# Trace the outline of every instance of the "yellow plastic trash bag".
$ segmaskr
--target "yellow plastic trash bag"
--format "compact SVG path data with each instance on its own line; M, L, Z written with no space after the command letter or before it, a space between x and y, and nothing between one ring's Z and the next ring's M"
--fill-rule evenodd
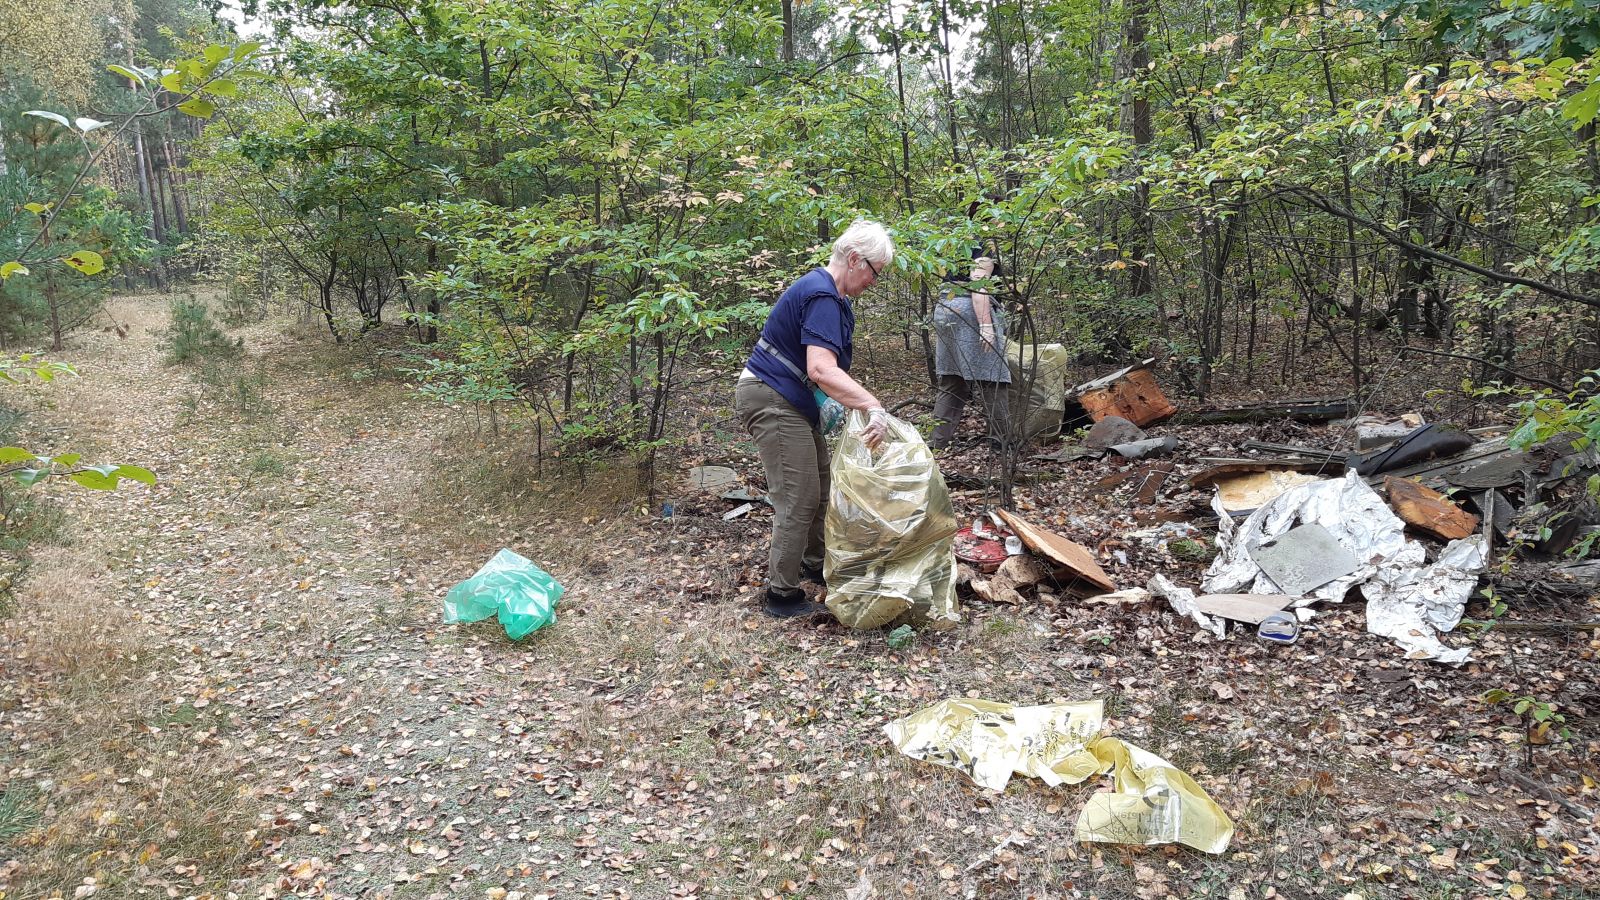
M1080 782L1102 771L1100 761L1086 746L1102 728L1102 701L1027 707L985 700L957 698L946 700L884 726L887 735L902 752L914 758L960 769L979 785L998 792L1004 790L1012 774L1039 777L1051 786Z
M1011 377L1008 393L1009 406L1019 438L1025 441L1040 437L1054 436L1059 433L1066 406L1066 378L1071 356L1062 344L1025 345L1009 339L1006 343L1006 355Z
M1114 777L1114 791L1093 794L1079 817L1075 832L1078 841L1136 844L1181 843L1205 852L1218 853L1225 851L1234 830L1230 819L1193 779L1157 755L1112 737L1091 742L1090 749Z
M886 734L900 751L916 759L960 769L981 786L1002 792L1012 774L1037 777L1051 785L1078 783L1108 771L1114 776L1114 791L1094 794L1077 820L1076 836L1079 841L1133 844L1181 843L1205 852L1222 853L1234 833L1231 820L1191 778L1154 754L1114 738L1099 737L1104 716L1101 700L1023 707L990 701L957 698L946 700L884 726Z
M915 427L890 416L888 437L875 453L867 449L859 434L869 421L865 413L852 410L832 458L830 498L825 518L824 576L828 591L826 604L840 622L852 628L869 629L893 623L908 623L920 629L945 630L958 623L953 545L957 524L948 491L931 453Z

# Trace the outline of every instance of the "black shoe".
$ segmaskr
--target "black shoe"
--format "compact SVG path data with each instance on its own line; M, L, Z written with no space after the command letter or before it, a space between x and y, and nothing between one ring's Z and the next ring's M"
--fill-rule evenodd
M776 618L796 618L810 616L825 611L826 607L809 600L803 590L783 592L768 587L763 598L761 610L765 615Z
M813 566L803 565L800 570L800 580L821 585L825 583L823 567L821 565Z

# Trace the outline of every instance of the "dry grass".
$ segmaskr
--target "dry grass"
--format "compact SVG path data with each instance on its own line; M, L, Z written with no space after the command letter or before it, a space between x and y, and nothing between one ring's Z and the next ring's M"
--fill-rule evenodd
M582 462L562 459L552 454L552 436L546 431L546 455L539 460L531 430L505 428L499 438L473 428L470 413L457 413L457 428L446 431L418 451L422 465L412 464L394 475L411 479L409 487L389 496L426 524L440 509L456 510L465 502L488 515L528 520L602 521L639 509L643 503L636 467L626 459Z
M6 776L0 792L0 840L15 865L0 872L0 888L11 898L70 896L92 877L104 895L136 884L171 885L191 894L196 886L219 886L238 873L240 864L257 845L255 807L239 790L241 768L228 751L223 717L203 702L173 706L163 694L161 671L168 652L154 641L148 625L111 601L109 574L85 552L54 549L40 552L10 616L0 624L0 703L9 733L0 757Z

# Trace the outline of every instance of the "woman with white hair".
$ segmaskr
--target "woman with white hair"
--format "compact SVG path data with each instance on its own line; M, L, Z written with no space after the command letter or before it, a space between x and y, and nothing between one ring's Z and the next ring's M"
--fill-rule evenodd
M829 456L821 426L821 404L827 398L870 415L863 438L874 449L888 432L888 416L879 400L848 374L853 354L854 315L850 300L875 284L895 253L892 240L881 224L858 219L834 243L828 264L808 272L783 291L769 316L736 386L735 411L757 446L775 513L762 611L774 617L789 618L817 613L824 608L806 598L801 581L821 582L824 550L823 525L829 486Z

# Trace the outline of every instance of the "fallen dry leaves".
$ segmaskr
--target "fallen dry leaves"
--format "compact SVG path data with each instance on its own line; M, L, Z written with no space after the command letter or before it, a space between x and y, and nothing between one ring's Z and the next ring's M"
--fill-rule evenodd
M148 326L123 342L91 336L69 361L118 386L116 405L79 405L71 392L31 421L87 435L162 474L156 490L67 496L77 540L67 569L102 557L101 586L120 626L79 662L97 671L131 655L146 661L106 688L112 745L92 768L72 760L74 696L57 670L63 653L28 631L57 591L40 581L5 628L5 792L42 815L3 851L0 886L9 896L472 897L507 900L561 897L1576 896L1600 865L1593 824L1493 777L1517 753L1515 721L1472 700L1490 685L1557 699L1570 711L1600 709L1594 645L1571 635L1489 633L1476 639L1478 662L1459 671L1403 659L1363 630L1357 604L1326 610L1292 648L1212 639L1154 605L1080 605L1062 588L1023 592L1016 607L970 601L962 627L893 652L880 635L754 617L770 512L723 523L724 503L665 485L678 513L666 521L634 496L632 467L535 465L527 441L475 431L472 416L415 399L369 350L329 350L272 324L246 331L264 403L245 412L155 363ZM1082 792L1021 783L999 796L895 754L878 731L884 722L952 694L1027 703L1105 697L1112 729L1188 770L1239 824L1228 854L1078 845L1071 833ZM1120 587L1139 585L1156 570L1193 583L1201 565L1173 558L1161 519L1190 519L1201 496L1174 493L1148 508L1130 502L1131 486L1097 487L1107 463L1045 465L1017 498L1025 516L1086 546ZM570 588L554 626L513 645L492 625L441 625L441 595L502 545L535 559ZM1574 740L1539 749L1539 777L1579 807L1600 809L1592 749L1600 731L1583 719ZM759 468L711 405L684 465L728 463L759 488ZM1219 456L1243 432L1226 426L1184 431L1188 453ZM248 821L205 846L170 836L242 810ZM947 458L946 469L979 478L991 463L982 449ZM162 806L137 789L155 779L193 802ZM159 323L148 298L121 301L120 318ZM983 487L956 491L966 517L994 499Z

